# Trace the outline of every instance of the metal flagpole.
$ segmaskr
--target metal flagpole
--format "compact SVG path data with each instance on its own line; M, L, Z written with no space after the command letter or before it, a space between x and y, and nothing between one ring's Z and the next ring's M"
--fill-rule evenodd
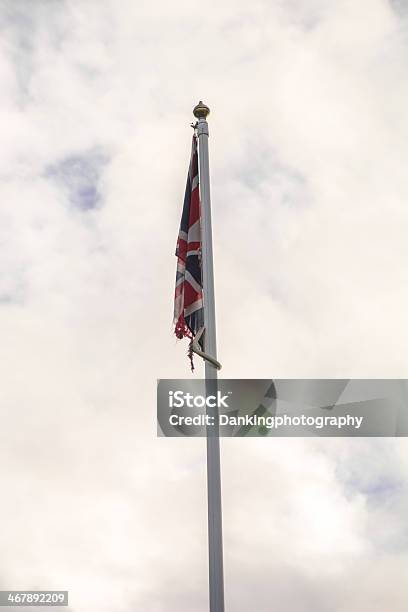
M196 127L199 141L199 182L200 188L202 235L202 263L204 307L204 351L216 360L216 332L212 241L211 210L209 172L208 140L209 136L207 117L210 111L208 107L200 101L193 111L194 115L198 120ZM208 513L209 571L209 586L210 612L224 612L223 548L222 537L221 481L220 472L220 446L217 426L207 428L207 479ZM205 361L206 395L216 395L217 389L217 370L213 363ZM206 413L214 418L214 422L218 424L218 411L216 407L212 408L208 407Z

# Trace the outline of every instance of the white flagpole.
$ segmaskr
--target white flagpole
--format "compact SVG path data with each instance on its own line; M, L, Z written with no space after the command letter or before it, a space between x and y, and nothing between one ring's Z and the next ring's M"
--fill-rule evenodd
M204 307L204 351L216 360L216 332L214 286L212 238L208 142L209 135L207 117L210 111L208 107L200 101L193 111L194 115L198 120L196 128L199 142L199 177L201 208L202 240L202 263ZM221 487L220 466L220 446L219 445L218 425L207 429L207 479L208 513L209 571L209 586L210 612L224 612L223 548L222 533ZM206 395L215 395L217 390L217 370L211 362L205 361ZM216 418L214 422L218 423L218 413L217 408L207 408L207 414Z

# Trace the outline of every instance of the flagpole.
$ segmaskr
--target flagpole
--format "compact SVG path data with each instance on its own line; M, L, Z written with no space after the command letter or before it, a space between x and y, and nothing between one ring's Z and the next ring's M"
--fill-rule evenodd
M198 120L196 126L199 143L199 176L201 211L202 237L202 275L204 303L204 351L215 359L217 359L213 261L211 214L208 142L209 135L208 124L206 119L210 111L208 107L200 101L193 111L194 115ZM220 447L217 423L216 427L207 427L207 480L208 514L209 572L209 588L210 612L224 612L223 548L222 533L221 485L220 464ZM211 362L205 361L206 395L216 394L217 388L217 370ZM213 422L218 423L218 415L217 408L208 407L206 413L215 418Z

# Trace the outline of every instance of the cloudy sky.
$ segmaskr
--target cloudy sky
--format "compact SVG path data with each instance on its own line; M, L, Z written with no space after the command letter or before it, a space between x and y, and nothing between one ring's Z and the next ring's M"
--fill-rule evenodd
M408 247L407 119L408 13L404 0L208 0L205 6L185 0L148 2L128 0L0 0L1 157L0 170L0 309L1 417L0 589L69 589L72 612L204 612L208 609L204 440L156 439L155 379L190 376L184 343L176 343L171 328L175 264L174 253L190 149L192 109L200 98L210 105L210 143L219 353L225 377L407 377ZM408 559L408 446L404 440L222 440L227 611L406 612L408 601L406 574Z

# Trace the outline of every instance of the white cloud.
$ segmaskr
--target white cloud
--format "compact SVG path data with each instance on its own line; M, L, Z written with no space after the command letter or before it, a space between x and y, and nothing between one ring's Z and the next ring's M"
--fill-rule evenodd
M1 103L0 306L2 426L1 430L2 554L0 578L3 588L69 588L72 610L207 610L205 466L204 441L155 439L155 378L187 376L186 346L176 343L171 332L174 250L189 153L191 109L201 97L213 108L210 118L219 351L225 377L377 376L406 377L407 253L406 249L407 57L405 23L393 5L384 0L320 2L210 2L206 11L186 1L153 3L72 1L4 2L0 11L1 43L0 53ZM272 609L354 611L405 611L408 597L402 577L406 563L407 462L405 441L347 440L223 440L223 468L227 599L231 609L264 611ZM96 152L107 161L83 172L67 170L64 160L88 160ZM86 188L99 196L98 207L73 207L71 198ZM58 181L49 169L65 169Z

